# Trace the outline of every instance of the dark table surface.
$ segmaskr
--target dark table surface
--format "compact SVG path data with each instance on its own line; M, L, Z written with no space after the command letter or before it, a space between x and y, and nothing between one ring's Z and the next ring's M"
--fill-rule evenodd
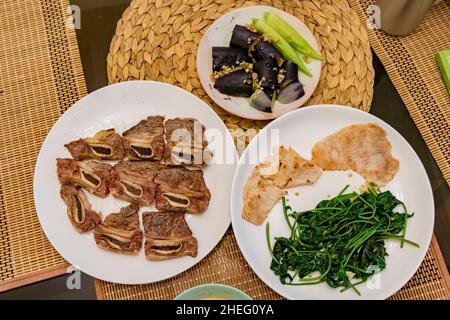
M450 269L450 190L426 145L400 97L389 78L382 64L374 54L375 81L373 102L370 113L374 114L388 123L404 136L418 154L425 167L432 185L434 196L436 214L435 227L435 232L448 268ZM106 58L109 48L110 41L115 31L117 21L120 19L122 13L129 4L131 0L70 0L71 4L79 6L81 10L81 28L77 30L77 36L85 77L89 92L107 85L106 66ZM80 289L68 289L67 283L68 275L62 276L5 292L0 294L0 300L5 299L95 299L94 279L82 273Z

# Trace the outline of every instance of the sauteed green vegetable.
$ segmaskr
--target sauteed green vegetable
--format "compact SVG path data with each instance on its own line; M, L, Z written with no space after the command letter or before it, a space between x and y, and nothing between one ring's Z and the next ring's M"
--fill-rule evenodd
M404 238L408 219L414 215L406 210L406 206L389 191L381 192L374 186L370 186L368 191L361 194L354 192L346 193L347 185L337 196L329 200L323 200L313 209L301 212L293 211L291 207L287 205L284 196L282 201L283 212L291 232L290 238L276 236L273 248L270 243L269 224L265 225L267 241L272 258L271 269L279 278L282 283L288 285L310 285L325 282L331 287L335 288L342 287L344 291L350 288L361 294L355 286L366 281L376 272L383 270L386 266L385 258L387 254L384 239L392 239L400 241L401 248L406 243L418 247L420 245Z

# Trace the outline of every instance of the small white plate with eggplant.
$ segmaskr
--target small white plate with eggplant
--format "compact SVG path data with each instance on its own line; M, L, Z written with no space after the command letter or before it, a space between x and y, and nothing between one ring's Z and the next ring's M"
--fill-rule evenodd
M197 69L202 86L211 99L225 110L241 117L256 120L267 120L276 118L303 105L312 95L320 79L322 59L318 43L306 25L294 16L275 8L266 6L251 6L237 9L229 12L217 19L208 29L200 42L197 54Z

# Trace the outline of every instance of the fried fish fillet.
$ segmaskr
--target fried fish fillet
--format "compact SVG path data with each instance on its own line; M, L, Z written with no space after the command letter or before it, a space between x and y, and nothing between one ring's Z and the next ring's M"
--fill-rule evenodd
M96 133L94 137L90 137L73 141L65 145L75 160L97 159L114 160L122 160L125 156L125 149L120 135L116 133L114 129L110 129L106 130L102 130Z
M281 198L283 193L283 189L277 186L272 180L266 179L260 174L258 165L253 171L246 184L244 187L243 196L244 205L242 215L244 219L256 225L261 225L264 221L272 209Z
M327 137L316 143L312 149L313 161L324 170L346 170L350 169L358 173L365 178L368 182L372 182L380 186L386 185L395 175L399 169L399 161L392 156L391 151L392 147L386 136L385 130L376 124L364 124L350 125Z
M60 192L61 197L67 206L67 214L72 224L77 231L81 233L86 232L92 230L95 226L101 222L101 218L100 214L91 209L91 206L84 192L80 187L76 187L72 185L62 185Z
M164 116L149 116L149 117L141 121L136 125L126 131L122 134L125 148L129 159L132 160L161 160L164 153Z
M268 174L263 171L261 173L268 179L272 180L279 188L289 188L304 185L313 184L320 177L322 173L321 169L312 162L305 159L298 154L294 149L281 146L278 149L278 167L275 162L275 166L276 172L272 174L269 172ZM267 166L267 163L263 163L263 166Z
M156 261L169 259L182 256L186 256L197 257L197 239L191 235L193 234L185 220L184 213L176 212L148 212L143 214L143 225L146 238L145 249L145 255L148 260L156 260Z
M103 249L116 252L133 255L137 254L142 246L143 234L140 228L138 215L139 207L135 204L130 204L130 205L121 209L119 213L110 213L94 230L94 238L97 245Z
M276 150L275 154L262 163L256 166L244 187L243 194L243 199L244 205L242 215L244 219L256 225L261 225L272 209L281 198L283 194L284 189L297 186L311 184L315 183L320 177L322 173L321 169L309 161L301 157L295 150L281 146Z

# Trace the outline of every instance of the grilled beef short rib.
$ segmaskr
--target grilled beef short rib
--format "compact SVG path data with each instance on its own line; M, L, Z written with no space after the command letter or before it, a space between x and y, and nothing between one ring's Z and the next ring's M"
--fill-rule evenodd
M149 117L141 121L136 125L123 133L123 140L127 155L130 160L155 160L159 161L163 158L165 141L164 143L164 116L149 116Z
M169 259L184 256L197 257L197 239L193 237L190 229L185 220L184 213L174 212L147 212L143 214L143 220L144 232L146 237L145 250L145 255L148 260L156 261Z
M84 192L80 187L76 187L72 185L62 185L61 187L60 194L67 207L67 214L71 222L74 227L79 233L83 233L92 230L95 226L101 222L101 218L100 214L91 209L91 206Z
M186 165L201 166L207 163L211 160L212 154L207 148L207 141L204 135L205 127L198 120L191 118L176 118L174 119L170 119L165 122L165 132L166 146L164 152L164 163L168 165Z
M122 160L125 156L125 150L121 136L116 133L114 129L100 130L94 137L83 138L69 143L65 145L75 160L97 159L116 160Z
M194 213L199 213L204 211L208 206L211 195L204 180L203 173L201 170L191 170L181 167L172 167L170 168L163 168L156 176L154 181L157 185L156 196L156 208L159 210L174 211Z
M162 165L148 161L121 161L115 165L112 174L109 187L112 195L117 198L144 206L148 206L154 201L156 189L156 183L153 181L158 171L162 166Z
M140 207L135 204L130 204L130 205L121 209L119 213L112 213L105 218L94 230L94 238L98 246L103 249L115 252L133 255L137 254L142 246L143 234L139 225L139 219L138 212Z
M82 187L94 194L100 197L106 197L109 193L109 183L111 175L112 166L106 163L102 163L94 160L76 161L72 159L58 158L57 161L57 175L61 184L69 184Z

